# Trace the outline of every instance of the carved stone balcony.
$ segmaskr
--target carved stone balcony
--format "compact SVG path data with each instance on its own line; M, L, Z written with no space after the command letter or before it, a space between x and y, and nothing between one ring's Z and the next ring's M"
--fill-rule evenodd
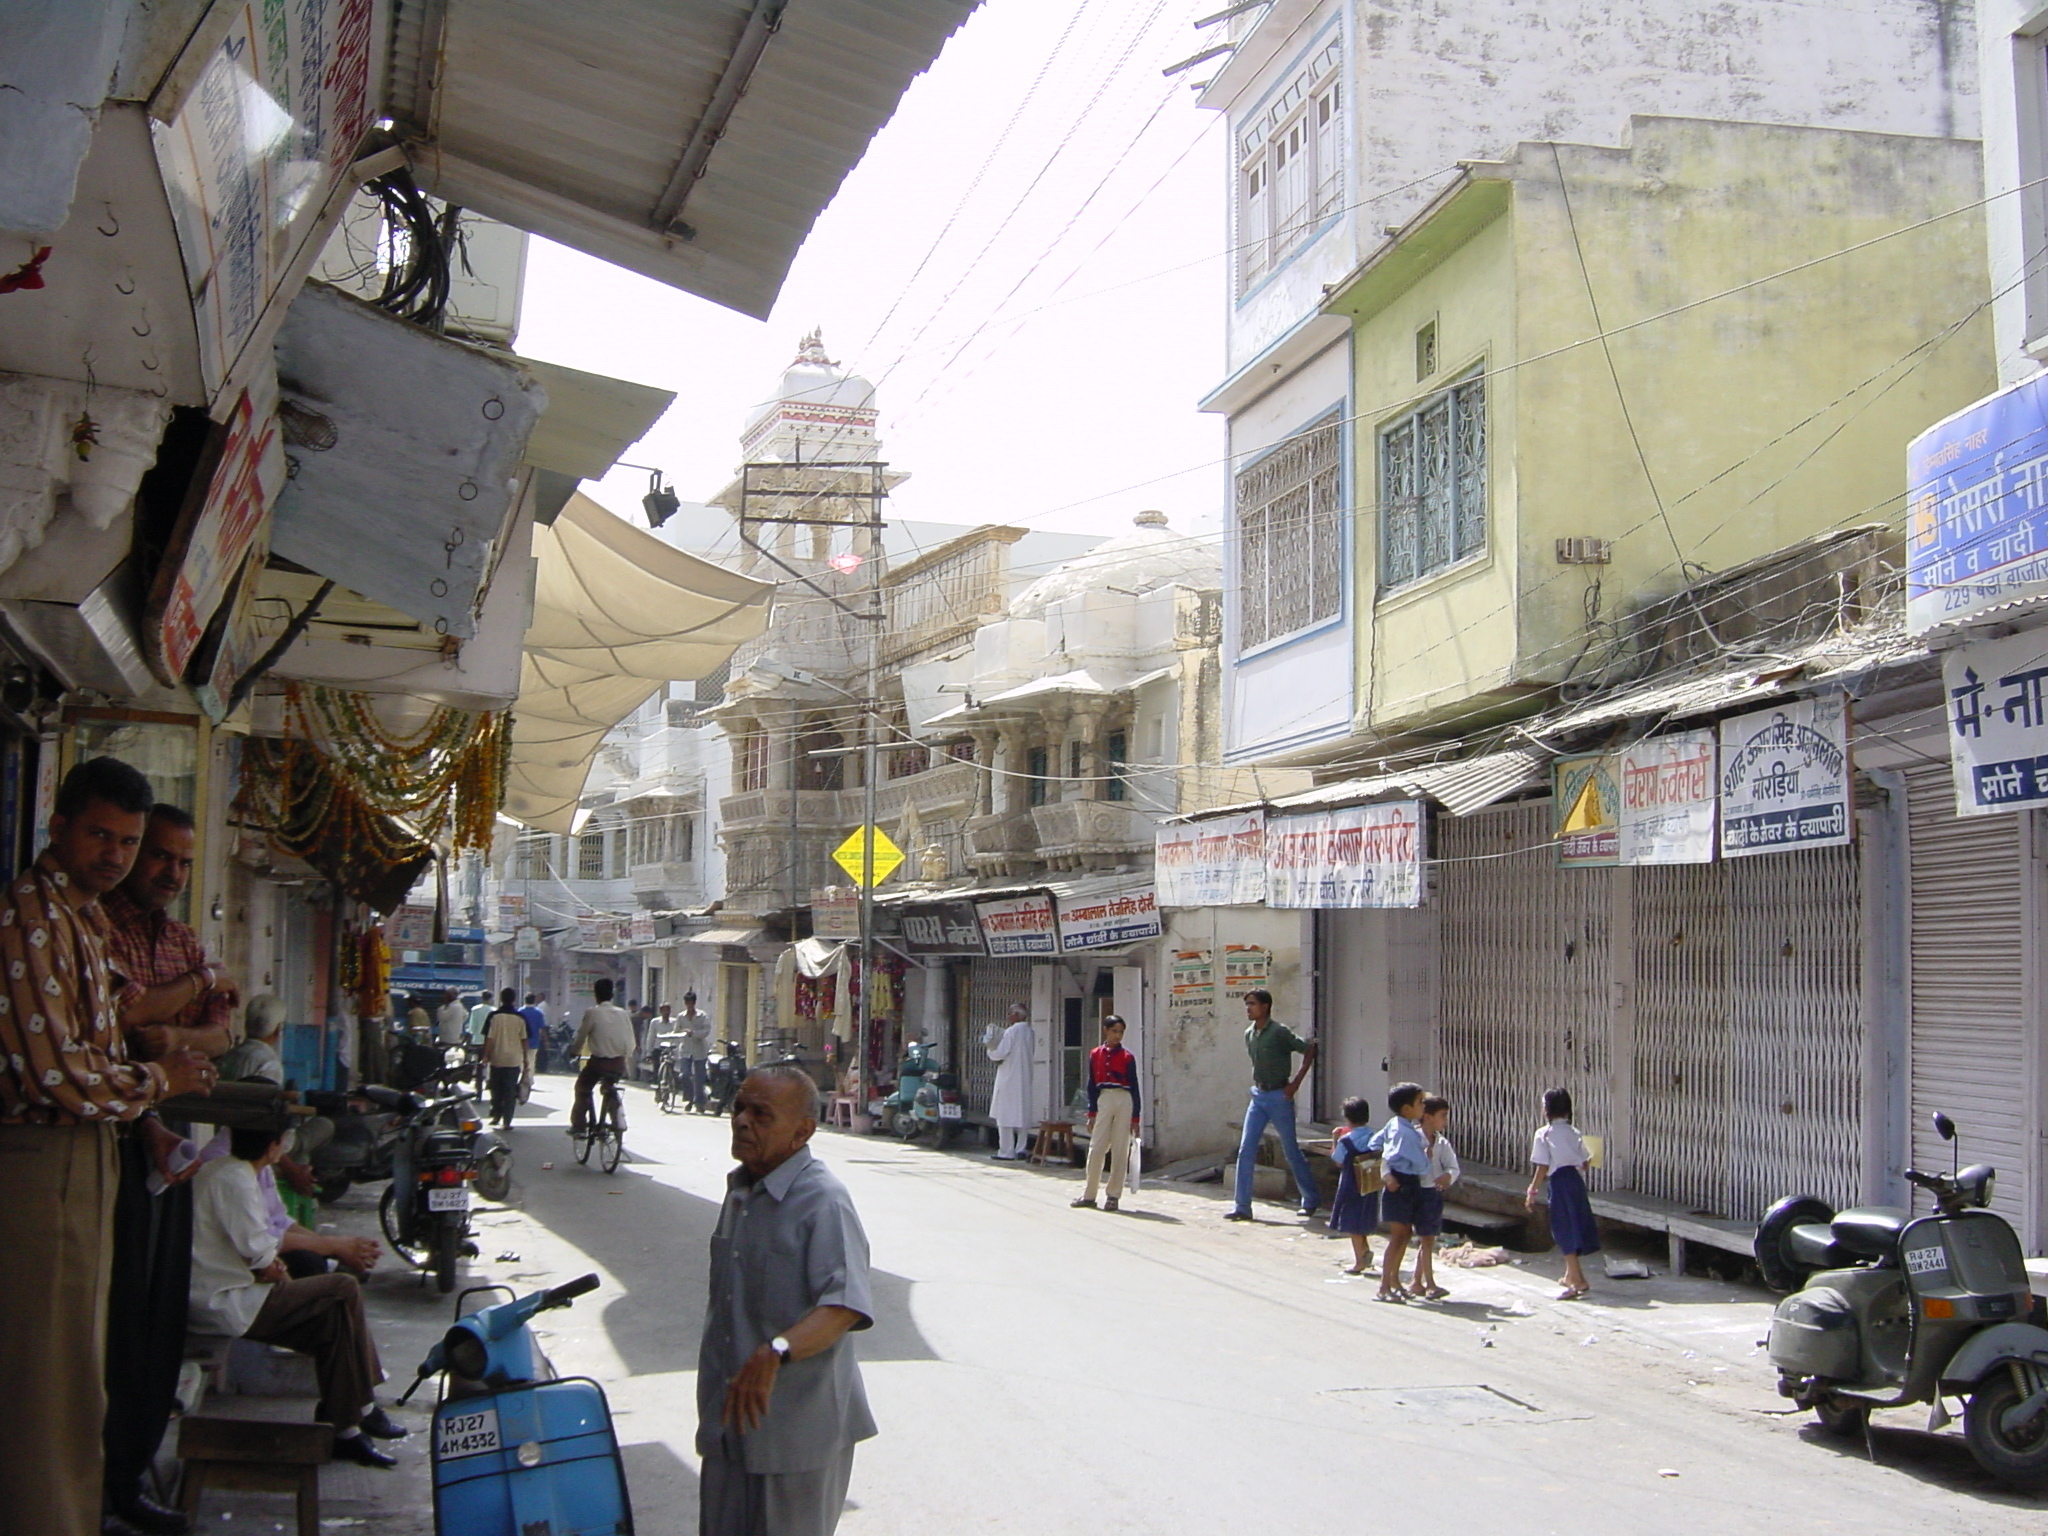
M1133 855L1151 853L1154 845L1154 821L1149 815L1124 803L1083 799L1063 801L1035 807L1029 812L1035 825L1038 856L1053 870L1076 870L1099 864L1130 862Z
M664 910L700 905L703 899L701 872L697 863L667 861L628 866L633 896L643 906Z
M1025 872L1037 862L1037 830L1029 812L1008 815L973 818L966 823L967 860L977 873L985 875L1013 875Z
M724 798L720 804L722 824L729 830L765 827L787 828L792 822L792 794L785 790L748 791ZM794 792L794 821L798 827L827 829L851 826L846 808L849 803L840 790L808 790ZM858 817L857 794L852 815Z
M978 800L982 770L971 761L944 762L921 773L882 782L877 787L878 815L886 822L895 820L907 805L914 805L921 818L929 820L936 816L957 816L972 810Z

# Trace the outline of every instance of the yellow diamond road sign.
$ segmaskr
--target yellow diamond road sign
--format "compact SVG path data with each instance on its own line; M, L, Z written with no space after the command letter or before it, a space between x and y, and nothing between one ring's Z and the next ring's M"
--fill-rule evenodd
M876 828L863 828L851 833L834 851L832 857L857 885L865 883L880 884L904 862L905 854L885 833ZM872 861L872 881L863 881L864 865ZM873 839L871 854L866 844L870 835Z

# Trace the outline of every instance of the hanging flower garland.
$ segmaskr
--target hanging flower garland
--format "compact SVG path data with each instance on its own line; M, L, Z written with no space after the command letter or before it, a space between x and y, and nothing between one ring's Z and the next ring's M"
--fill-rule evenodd
M286 685L285 733L315 746L358 799L378 813L407 818L429 841L447 840L454 850L490 848L496 814L504 798L511 748L510 715L507 711L476 713L449 708L438 708L409 736L392 731L379 717L370 696L297 682Z
M275 848L314 867L350 895L383 913L394 909L433 858L433 847L361 799L320 751L301 741L253 737L244 742L235 810L240 819L263 832Z

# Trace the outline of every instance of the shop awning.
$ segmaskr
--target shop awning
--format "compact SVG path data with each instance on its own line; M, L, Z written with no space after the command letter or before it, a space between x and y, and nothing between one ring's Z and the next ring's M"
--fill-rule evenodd
M421 185L436 195L756 317L765 319L799 244L917 74L927 68L977 0L712 0L680 6L669 0L621 0L601 6L559 4L557 0L440 0L398 9L392 30L388 100Z
M645 701L661 682L706 677L727 661L736 647L764 630L774 587L675 549L578 493L570 498L553 526L535 529L536 581L533 619L527 634L504 813L540 831L571 833L588 770L606 732Z

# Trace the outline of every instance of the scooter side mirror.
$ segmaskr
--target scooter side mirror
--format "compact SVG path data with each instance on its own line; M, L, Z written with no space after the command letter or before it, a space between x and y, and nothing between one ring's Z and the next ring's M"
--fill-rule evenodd
M1953 1141L1957 1134L1955 1123L1944 1112L1936 1111L1931 1117L1934 1130L1943 1141Z

